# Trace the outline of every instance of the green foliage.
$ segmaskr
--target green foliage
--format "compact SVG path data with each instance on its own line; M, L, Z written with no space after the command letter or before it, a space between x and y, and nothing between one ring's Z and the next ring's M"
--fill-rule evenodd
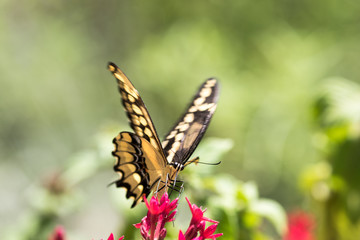
M214 166L199 166L186 169L184 175L189 180L185 185L185 194L190 195L190 199L196 199L196 201L201 203L209 209L207 213L214 219L220 222L218 229L224 234L223 239L269 239L274 232L277 237L282 236L286 231L286 215L283 209L279 204L272 200L260 198L256 184L249 182L245 183L240 181L228 174L214 174ZM217 162L222 154L230 150L232 143L230 140L222 139L205 139L197 153L204 157L208 163L213 163ZM262 231L260 229L270 227L271 231Z
M338 78L326 80L323 92L316 102L314 110L315 122L319 131L316 133L317 139L322 139L318 145L319 149L323 152L323 161L317 164L312 166L304 173L302 181L305 190L309 193L319 217L318 224L319 239L357 239L360 234L360 189L358 184L360 180L358 173L360 154L359 150L360 142L359 122L360 110L359 106L360 98L360 86L345 79Z

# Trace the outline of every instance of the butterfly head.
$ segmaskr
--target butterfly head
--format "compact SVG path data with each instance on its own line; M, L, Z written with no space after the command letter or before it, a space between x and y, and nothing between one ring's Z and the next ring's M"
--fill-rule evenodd
M175 157L174 161L169 164L170 165L176 169L176 171L181 171L188 165L192 163L198 164L197 163L199 162L199 157L196 157L188 161L183 162L180 158L177 162Z
M184 166L181 162L175 161L170 164L170 165L174 167L176 170L177 171L181 171L185 168L185 164Z

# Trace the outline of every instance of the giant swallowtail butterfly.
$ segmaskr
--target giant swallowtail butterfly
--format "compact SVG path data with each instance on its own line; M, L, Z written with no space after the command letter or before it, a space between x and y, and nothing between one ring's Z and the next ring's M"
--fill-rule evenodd
M203 136L208 126L217 104L219 87L216 79L210 78L203 83L191 103L188 109L166 136L162 143L160 141L152 121L143 101L138 92L123 72L114 63L109 63L108 67L117 80L118 88L122 98L122 102L128 117L131 127L135 133L129 132L120 132L113 140L115 148L112 154L117 159L113 169L120 174L120 178L115 182L118 187L122 187L127 190L126 197L134 199L133 208L140 200L144 193L147 197L152 190L158 190L158 196L161 196L170 184L174 184L178 173L188 164L199 159L188 160Z

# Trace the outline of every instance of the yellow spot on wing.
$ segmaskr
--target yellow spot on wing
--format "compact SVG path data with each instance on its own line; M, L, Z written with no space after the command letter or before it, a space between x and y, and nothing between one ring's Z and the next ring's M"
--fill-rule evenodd
M199 112L200 111L204 111L209 109L215 105L214 103L210 103L208 104L204 104L198 107Z
M152 133L150 129L149 128L145 128L144 132L147 136L152 137L153 134Z
M189 128L189 124L186 123L186 124L179 125L181 126L178 128L180 132L184 132L185 131Z
M189 123L192 122L193 122L194 118L194 114L190 113L189 113L184 117L184 121Z
M116 71L115 70L114 66L110 65L108 65L108 69L112 72Z
M205 97L200 97L198 98L194 101L195 106L196 105L200 105L205 101Z
M198 106L193 106L189 108L188 111L189 112L196 112L198 110L197 107Z
M150 141L151 145L156 146L157 146L157 143L155 139L154 138L150 138Z
M171 149L170 151L169 149L167 158L168 162L171 162L175 155L173 151Z
M130 112L130 117L132 122L136 122L135 126L136 125L140 125L139 117L135 114L131 113Z
M180 133L175 136L175 141L178 142L182 140L184 136L184 133Z
M139 135L141 138L143 136L143 132L141 128L137 126L134 126L134 130L136 131L137 135Z
M169 141L167 140L162 142L162 147L165 148Z
M132 113L133 111L130 104L126 102L123 104L125 104L125 108L127 112Z
M131 95L128 95L128 100L133 103L134 101L135 103L135 98Z
M141 194L141 191L142 193L144 188L143 185L138 185L137 188Z
M141 178L139 174L135 173L132 175L132 176L136 182L137 183L139 184L141 182Z
M170 133L167 137L167 139L171 139L172 138L176 135L177 131L173 130L175 131L170 132Z
M206 97L210 96L212 91L211 88L203 88L200 92L200 96L202 97Z
M124 82L120 79L122 79L121 75L117 74L119 73L114 73L115 77L122 82Z
M137 105L133 104L132 103L132 108L135 113L139 115L142 115L142 113L140 109Z
M140 122L137 117L135 118L134 116L132 119L133 124L136 125L140 125Z
M213 87L215 85L216 81L216 79L210 79L206 82L205 87Z
M179 149L180 145L180 142L174 142L172 146L172 149L171 150L175 152Z
M125 92L121 91L121 95L124 101L125 99L125 101L129 98L126 96L128 96Z
M139 118L140 122L143 126L147 126L147 122L144 117L140 116Z
M133 93L133 92L128 85L123 85L124 89L124 91L130 94Z

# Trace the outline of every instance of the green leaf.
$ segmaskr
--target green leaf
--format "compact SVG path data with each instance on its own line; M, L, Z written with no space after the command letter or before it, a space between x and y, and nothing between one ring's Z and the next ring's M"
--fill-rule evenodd
M261 199L259 200L254 202L250 205L250 209L254 212L264 217L270 221L273 225L278 233L281 235L283 235L287 229L287 219L286 214L284 210L280 204L272 200L266 199Z

